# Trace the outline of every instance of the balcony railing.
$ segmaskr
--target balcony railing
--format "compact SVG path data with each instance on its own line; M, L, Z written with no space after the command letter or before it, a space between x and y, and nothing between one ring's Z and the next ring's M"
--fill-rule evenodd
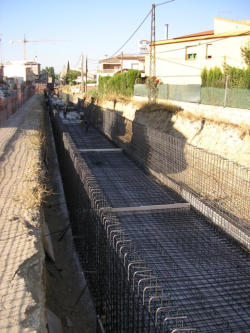
M97 70L97 73L115 73L121 69L119 68L115 68L113 69L103 69Z

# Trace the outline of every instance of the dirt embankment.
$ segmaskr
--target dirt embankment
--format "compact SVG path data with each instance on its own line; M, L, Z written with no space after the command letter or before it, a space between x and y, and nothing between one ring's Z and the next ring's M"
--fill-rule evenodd
M160 130L181 138L184 138L186 143L188 143L212 153L218 154L227 159L231 160L249 168L250 164L250 110L235 109L191 103L187 103L172 101L171 102L163 100L156 104L149 105L146 98L136 97L132 100L115 96L111 96L108 98L102 98L94 102L105 109L115 110L128 119ZM78 97L83 98L75 87L65 86L62 93L69 94L72 101L76 102ZM90 96L86 98L90 101Z
M134 101L130 102L122 101L105 101L101 100L96 102L103 108L116 110L125 117L129 119L181 138L185 138L186 143L191 144L212 153L218 154L228 159L250 168L250 110L223 109L222 107L204 106L200 109L186 106L179 106L178 104L162 103L154 104L150 105L142 101Z

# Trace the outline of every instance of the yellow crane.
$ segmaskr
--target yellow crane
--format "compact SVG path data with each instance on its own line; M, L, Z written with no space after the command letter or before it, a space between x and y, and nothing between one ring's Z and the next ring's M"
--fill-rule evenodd
M68 40L56 40L58 39L52 40L48 39L34 40L27 40L24 35L24 39L22 40L10 40L11 45L12 44L17 43L23 43L24 51L24 62L26 59L26 44L32 42L32 43L35 42L53 42L57 41L55 42L70 41Z

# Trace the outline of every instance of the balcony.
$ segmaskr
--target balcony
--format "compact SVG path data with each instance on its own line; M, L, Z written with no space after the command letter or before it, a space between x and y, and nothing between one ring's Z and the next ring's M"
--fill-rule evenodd
M99 74L104 73L115 73L121 69L119 68L116 68L112 69L103 69L97 70L97 73L101 73Z

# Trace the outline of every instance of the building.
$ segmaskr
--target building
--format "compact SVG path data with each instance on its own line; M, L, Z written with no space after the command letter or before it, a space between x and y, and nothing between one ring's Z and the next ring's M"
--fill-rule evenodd
M4 76L8 78L14 78L18 81L20 82L25 81L35 81L39 80L40 72L40 64L36 62L32 61L10 61L5 64L4 69Z
M90 81L96 81L96 74L88 72L87 75L87 80ZM77 83L81 83L82 81L82 77L80 76L78 76L75 81ZM83 80L85 83L86 79L86 73L83 73Z
M200 74L204 67L208 69L215 66L222 67L225 61L228 65L243 68L246 66L241 55L241 47L246 46L250 41L250 20L244 21L238 21L214 17L214 30L205 31L170 39L163 40L155 42L156 58L156 77L166 84L201 84ZM146 58L146 75L149 76L149 55Z
M139 53L142 54L148 54L149 52L149 46L150 42L147 40L141 40L139 43Z
M140 55L130 54L120 54L119 56L110 58L103 59L99 61L99 68L97 71L97 83L99 79L99 76L113 76L114 74L124 72L133 69L139 70L143 72L145 71L145 55L141 54Z

